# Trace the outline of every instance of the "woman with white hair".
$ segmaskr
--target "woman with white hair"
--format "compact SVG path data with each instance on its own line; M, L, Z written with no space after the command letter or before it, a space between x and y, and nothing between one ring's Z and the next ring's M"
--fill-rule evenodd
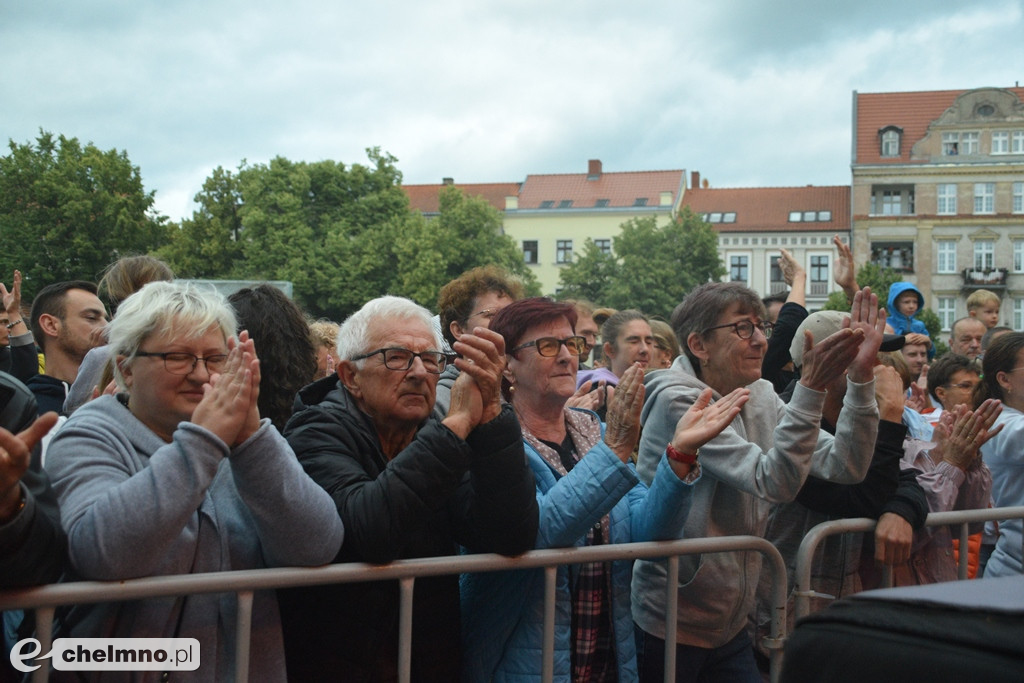
M511 407L501 403L499 390L504 362L503 337L481 325L463 331L453 345L459 374L452 387L450 406L444 419L432 418L437 382L449 361L431 324L431 312L406 299L385 296L368 303L343 323L337 339L338 374L310 384L299 393L300 406L288 423L284 432L308 474L331 494L347 533L337 560L381 564L404 558L456 555L460 545L472 552L521 553L534 547L538 514L532 475L527 467L519 424ZM347 681L389 681L397 679L399 599L398 581L380 581L367 584L321 586L280 592L290 674L295 681L342 677ZM413 599L411 659L412 681L457 681L461 666L458 576L418 578Z
M107 331L119 393L91 401L73 414L52 441L46 463L59 499L73 578L113 581L146 576L198 573L288 565L318 565L330 562L342 542L343 528L326 493L305 475L286 441L257 410L260 370L253 343L244 331L235 339L235 316L220 295L183 283L153 282L123 302ZM187 596L76 606L64 621L67 634L73 637L188 637L200 641L201 667L187 676L189 680L229 681L234 675L236 596L232 594L199 594ZM272 593L256 592L253 603L250 669L259 672L261 680L285 680L283 648L276 600ZM104 677L138 678L138 674L105 672Z

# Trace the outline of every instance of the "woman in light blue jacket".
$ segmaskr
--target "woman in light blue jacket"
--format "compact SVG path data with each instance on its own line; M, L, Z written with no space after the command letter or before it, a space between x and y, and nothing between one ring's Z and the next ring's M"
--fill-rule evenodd
M490 327L505 337L507 361L503 388L518 416L523 432L527 458L535 476L540 519L536 548L572 547L679 538L689 509L692 485L701 475L696 459L697 448L722 430L737 415L748 394L743 388L709 407L710 391L680 420L651 490L639 482L631 459L639 434L639 416L644 397L643 370L637 365L625 372L609 401L607 427L591 411L571 408L568 403L586 403L588 396L574 397L576 373L584 339L574 334L576 315L573 306L535 297L513 303L494 316ZM626 560L559 567L556 584L555 681L637 680L635 644L629 602L631 562ZM539 569L465 575L462 580L464 680L531 681L540 679L543 624L544 573Z

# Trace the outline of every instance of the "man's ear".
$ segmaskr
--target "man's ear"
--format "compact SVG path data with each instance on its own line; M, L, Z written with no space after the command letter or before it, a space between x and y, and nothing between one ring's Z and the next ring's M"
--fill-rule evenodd
M355 397L361 397L361 392L359 385L358 373L354 362L346 360L338 361L337 374L344 387Z
M127 357L123 355L118 355L115 361L124 379L125 386L130 392L133 381L133 376L131 363L125 362L127 361Z
M38 325L46 335L56 337L59 335L61 326L61 320L56 316L44 313L40 315ZM40 345L42 340L36 340Z

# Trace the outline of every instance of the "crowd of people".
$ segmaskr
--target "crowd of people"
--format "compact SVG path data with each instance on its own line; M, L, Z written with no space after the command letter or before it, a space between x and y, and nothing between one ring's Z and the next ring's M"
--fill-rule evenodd
M407 299L382 295L343 321L310 320L288 296L265 284L229 296L181 281L158 259L138 255L113 262L98 284L73 280L42 286L25 312L19 272L0 293L0 590L49 583L350 562L384 564L403 559L605 545L637 541L752 535L770 539L786 560L791 590L799 541L812 526L832 518L877 518L875 533L831 537L813 561L817 605L880 583L880 567L890 567L899 586L955 579L957 552L969 553L977 577L1022 574L1022 521L980 527L969 548L958 548L947 528L924 526L928 512L1021 504L1024 493L1020 448L1024 421L1024 333L998 327L999 297L982 289L966 301L970 315L954 323L943 355L918 318L925 296L910 283L895 283L886 294L857 287L850 248L836 237L836 282L847 295L850 312L806 310L806 272L787 250L778 259L789 292L766 299L739 282L711 282L693 289L665 322L634 309L612 310L587 302L524 296L523 284L494 265L468 271L440 290L436 314ZM758 552L740 551L680 557L676 642L666 644L667 574L664 560L619 560L558 567L555 583L555 681L663 681L666 647L675 648L677 681L760 681L766 670L770 596ZM540 681L547 583L541 568L419 578L413 597L411 668L413 681ZM253 605L250 668L262 680L397 681L400 589L396 580L257 591ZM197 681L230 680L235 668L235 594L196 595L72 606L57 613L55 636L197 638L202 648L201 669L172 676ZM31 615L4 614L6 646L34 633ZM158 680L163 673L107 671L87 674L101 680Z

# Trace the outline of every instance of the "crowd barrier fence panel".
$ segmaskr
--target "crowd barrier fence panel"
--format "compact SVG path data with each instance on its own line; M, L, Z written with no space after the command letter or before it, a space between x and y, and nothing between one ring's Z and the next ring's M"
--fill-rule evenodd
M236 681L244 683L249 679L249 645L253 591L279 588L398 579L400 586L399 680L404 683L410 681L412 608L415 578L420 577L516 569L543 568L545 573L544 636L542 656L542 681L549 683L553 676L556 575L558 566L601 561L667 558L666 643L676 642L678 605L676 591L680 555L753 550L765 556L764 566L771 575L773 611L768 646L771 650L772 681L778 680L786 625L787 578L785 564L777 549L766 540L752 535L530 551L512 559L494 553L402 560L386 565L350 563L313 568L273 568L184 575L148 577L117 582L84 581L0 592L0 609L35 609L42 654L51 652L53 615L57 606L206 593L234 592L239 596L236 626ZM665 681L675 681L675 647L665 647ZM33 673L33 682L45 682L49 672L49 660L42 660L43 665Z

